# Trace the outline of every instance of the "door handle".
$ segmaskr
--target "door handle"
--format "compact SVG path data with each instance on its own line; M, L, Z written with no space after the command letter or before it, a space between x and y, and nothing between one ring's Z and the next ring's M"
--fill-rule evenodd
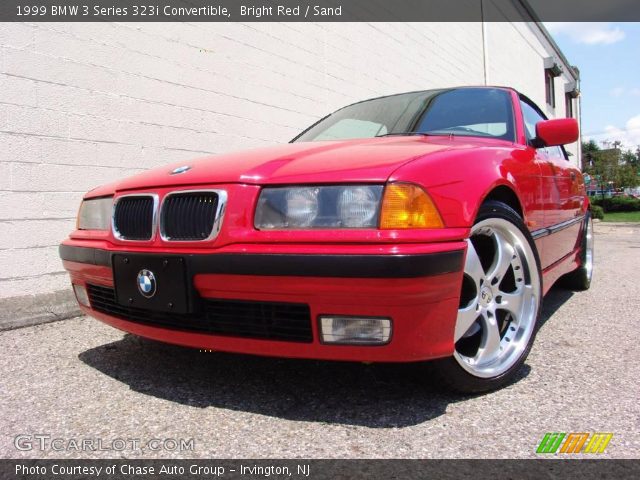
M570 177L572 181L575 181L576 179L576 173L572 171L570 173Z

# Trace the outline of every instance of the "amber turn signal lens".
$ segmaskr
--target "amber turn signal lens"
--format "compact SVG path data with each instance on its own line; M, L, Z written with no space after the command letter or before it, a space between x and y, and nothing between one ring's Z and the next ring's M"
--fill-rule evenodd
M380 229L433 228L442 228L444 225L440 215L428 194L418 186L410 184L390 184L385 188L380 219Z

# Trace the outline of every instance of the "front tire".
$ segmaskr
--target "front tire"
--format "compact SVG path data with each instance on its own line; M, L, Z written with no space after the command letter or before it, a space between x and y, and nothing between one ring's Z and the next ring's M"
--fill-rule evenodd
M455 390L466 393L479 393L497 389L512 381L522 366L531 348L535 336L542 299L542 280L539 260L533 239L519 215L503 202L489 201L482 205L472 229L468 243L460 301L454 335L455 349L452 357L435 362L437 373L446 384Z

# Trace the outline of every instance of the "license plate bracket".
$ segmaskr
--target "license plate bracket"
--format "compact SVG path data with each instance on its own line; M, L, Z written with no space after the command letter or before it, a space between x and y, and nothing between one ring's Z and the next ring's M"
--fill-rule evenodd
M191 298L193 297L191 283L187 281L187 268L185 258L180 256L171 256L140 254L114 254L112 258L113 274L117 302L123 306L169 313L188 313L192 311Z

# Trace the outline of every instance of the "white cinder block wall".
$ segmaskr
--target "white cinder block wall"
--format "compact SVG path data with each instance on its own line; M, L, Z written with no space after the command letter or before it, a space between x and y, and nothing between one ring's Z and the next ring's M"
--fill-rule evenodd
M357 100L391 93L446 86L484 83L486 73L491 84L515 85L543 105L544 93L542 58L551 55L532 33L537 27L530 25L493 24L482 27L480 23L410 24L391 23L291 24L123 23L16 24L0 24L0 299L68 289L68 281L58 257L57 246L74 226L77 208L85 190L158 165L203 155L284 142L331 110ZM564 101L559 98L558 107L564 110Z
M499 23L487 23L485 31L487 55L489 59L487 73L489 84L510 86L525 94L541 108L549 118L565 117L565 86L576 80L571 77L568 71L567 65L563 65L563 73L554 80L555 109L546 103L544 76L544 58L549 57L555 57L562 64L535 24L503 22ZM573 155L570 160L577 163L581 146L577 143L566 147L568 152ZM579 118L579 101L574 100L574 117Z

